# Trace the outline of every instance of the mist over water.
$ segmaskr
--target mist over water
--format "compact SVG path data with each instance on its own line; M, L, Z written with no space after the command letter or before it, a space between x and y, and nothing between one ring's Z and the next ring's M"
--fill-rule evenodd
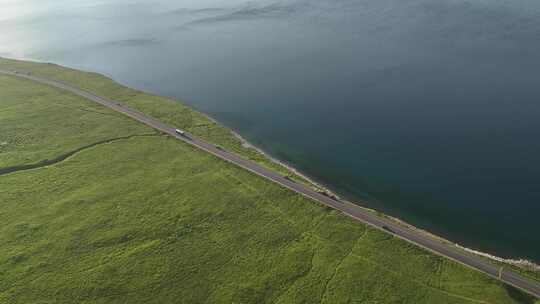
M290 163L352 199L366 199L365 204L442 235L465 246L506 257L524 257L540 262L540 78L540 2L535 0L313 0L265 1L215 0L162 1L76 1L0 0L0 56L35 59L103 73L130 86L179 99L221 121L273 155Z

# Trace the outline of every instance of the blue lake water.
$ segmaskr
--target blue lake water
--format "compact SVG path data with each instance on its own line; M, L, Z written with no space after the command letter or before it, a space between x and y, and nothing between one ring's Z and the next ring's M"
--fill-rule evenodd
M273 155L292 164L349 198L365 200L364 204L405 220L469 247L506 257L524 257L540 262L540 84L540 2L536 0L311 0L264 1L219 0L149 1L0 0L0 56L41 60L103 73L129 86L176 98L218 119Z

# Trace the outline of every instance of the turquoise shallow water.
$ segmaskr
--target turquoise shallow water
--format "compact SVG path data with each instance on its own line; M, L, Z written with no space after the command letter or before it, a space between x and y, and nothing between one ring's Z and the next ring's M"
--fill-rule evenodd
M348 197L432 231L468 247L507 257L524 257L540 262L540 140L540 2L531 0L466 1L462 0L339 0L241 1L237 0L171 1L73 1L3 0L0 16L0 56L37 59L104 73L127 85L180 99L218 119L273 155L290 163Z

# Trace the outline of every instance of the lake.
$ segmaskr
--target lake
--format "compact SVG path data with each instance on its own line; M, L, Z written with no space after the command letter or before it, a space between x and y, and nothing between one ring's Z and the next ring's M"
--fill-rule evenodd
M540 2L536 0L322 0L257 1L221 0L149 1L0 0L0 56L46 61L105 74L126 85L178 99L216 118L274 156L291 164L348 198L414 224L468 247L505 257L524 257L540 263L540 50Z

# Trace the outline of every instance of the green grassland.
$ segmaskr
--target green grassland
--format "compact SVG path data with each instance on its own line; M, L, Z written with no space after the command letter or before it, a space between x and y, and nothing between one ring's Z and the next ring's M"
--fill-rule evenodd
M415 303L534 303L534 299L489 277L362 224L279 186L91 102L59 90L14 77L0 76L0 168L15 167L20 171L0 175L0 303ZM179 103L122 87L99 75L74 71L53 65L19 62L0 59L0 68L14 67L69 82L122 102L167 122L189 130L206 139L286 173L285 169L267 160L255 151L245 148L225 129ZM55 163L42 165L47 158ZM32 168L21 166L35 164Z

